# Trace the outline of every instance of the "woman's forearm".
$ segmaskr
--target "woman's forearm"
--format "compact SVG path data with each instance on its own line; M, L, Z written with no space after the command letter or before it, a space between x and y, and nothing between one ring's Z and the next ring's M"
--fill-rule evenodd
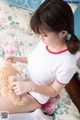
M18 58L18 62L21 62L27 64L28 62L28 58L26 57L16 57Z
M47 86L49 87L42 86L35 84L33 84L34 89L34 93L35 92L45 95L45 96L54 97L58 94L52 86Z

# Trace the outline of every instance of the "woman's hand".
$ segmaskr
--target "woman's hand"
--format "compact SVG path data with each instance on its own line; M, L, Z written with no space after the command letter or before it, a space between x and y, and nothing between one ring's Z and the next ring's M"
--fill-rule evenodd
M32 82L28 81L15 81L14 83L13 81L12 88L16 94L17 95L21 95L27 93L31 91L34 91L34 86Z
M27 65L28 61L27 57L19 57L11 56L7 56L5 60L6 61L10 60L12 63L20 62L25 63L26 63Z
M8 61L9 60L13 63L15 63L19 61L18 58L19 57L11 56L7 56L5 59L5 61Z

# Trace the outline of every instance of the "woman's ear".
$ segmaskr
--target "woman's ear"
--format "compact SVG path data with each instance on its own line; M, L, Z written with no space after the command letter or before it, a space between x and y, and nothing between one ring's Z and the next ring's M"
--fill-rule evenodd
M60 38L63 38L67 36L67 31L65 29L63 32L62 30L59 34Z

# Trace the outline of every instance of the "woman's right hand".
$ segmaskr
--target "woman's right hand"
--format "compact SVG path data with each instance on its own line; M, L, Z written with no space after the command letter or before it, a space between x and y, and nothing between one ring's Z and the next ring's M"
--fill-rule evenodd
M7 56L5 59L5 61L6 61L10 60L13 64L14 63L18 62L18 57L12 56Z

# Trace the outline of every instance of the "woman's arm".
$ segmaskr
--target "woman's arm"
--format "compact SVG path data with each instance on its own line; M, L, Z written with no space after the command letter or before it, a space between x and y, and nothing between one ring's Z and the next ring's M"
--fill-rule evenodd
M17 61L19 62L26 63L27 65L28 62L28 58L26 57L17 57Z
M7 56L5 59L6 63L9 59L12 63L21 62L27 64L28 62L28 58L26 57L18 57L14 56L10 55L12 56Z
M42 94L46 96L55 97L58 93L62 92L61 91L66 85L61 84L59 83L55 80L52 85L47 87L39 85L32 83L34 85L32 85L34 89L33 88L34 92L36 92Z
M55 97L59 92L60 94L60 91L66 86L59 83L55 80L53 84L52 85L47 87L45 86L38 85L32 82L28 81L20 81L22 82L18 81L13 82L12 89L14 89L14 92L18 95L19 95L29 92L34 92L45 95L46 96Z

